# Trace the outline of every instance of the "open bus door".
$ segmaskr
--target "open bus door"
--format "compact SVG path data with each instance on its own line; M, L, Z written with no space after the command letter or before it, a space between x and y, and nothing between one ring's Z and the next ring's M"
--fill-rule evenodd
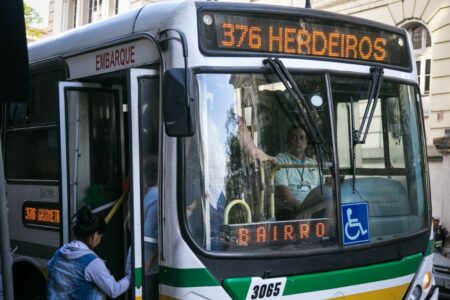
M158 179L160 155L160 115L161 117L159 94L159 70L139 69L130 69L128 74L129 82L130 144L130 168L131 176L130 197L132 244L132 256L134 264L132 293L134 299L157 299L151 296L152 291L158 290L158 286L155 280L156 275L149 276L157 268L158 254L158 241L162 240L153 234L146 236L153 224L153 230L159 226L154 214L149 213L149 190L161 191L161 183ZM156 261L150 266L151 255L156 254ZM161 205L158 210L161 211Z
M123 195L122 182L124 177L124 143L122 105L122 90L121 86L103 87L99 84L75 82L59 82L59 114L61 170L60 192L61 198L61 245L71 240L71 232L73 217L79 208L86 206L104 218L113 205ZM116 278L123 277L127 246L126 241L126 231L123 225L126 213L126 205L123 205L114 218L109 222L101 244L95 249L100 257L107 261L107 266Z

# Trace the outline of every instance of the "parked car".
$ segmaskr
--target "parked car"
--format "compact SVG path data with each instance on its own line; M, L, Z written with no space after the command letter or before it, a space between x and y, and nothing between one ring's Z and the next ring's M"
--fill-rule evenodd
M439 288L439 299L450 299L450 259L439 253L435 251L433 262L434 267L433 268L433 273L435 280L436 284Z

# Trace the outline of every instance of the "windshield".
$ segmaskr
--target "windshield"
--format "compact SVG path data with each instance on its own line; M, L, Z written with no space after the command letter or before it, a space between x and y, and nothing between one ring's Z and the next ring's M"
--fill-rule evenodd
M368 102L367 98L370 87L370 80L363 78L336 76L331 76L331 82L336 113L338 158L339 156L341 203L363 202L368 203L371 237L372 242L389 239L416 232L426 227L428 209L426 205L423 174L424 164L420 136L419 115L417 110L414 86L384 80L381 87L365 142L360 144L352 143L351 135L355 133L355 128L359 128Z
M184 201L188 230L197 244L209 251L232 252L240 251L251 252L296 251L335 247L342 244L336 240L339 221L336 216L339 189L342 203L357 202L369 203L372 242L414 232L425 226L425 204L421 169L422 165L413 87L384 81L377 108L372 121L366 143L355 147L355 168L351 168L350 120L352 115L348 108L349 102L355 106L353 114L357 120L360 110L364 111L371 78L332 77L333 106L327 97L325 74L291 74L305 100L323 139L318 140L311 135L311 126L301 113L294 99L275 75L243 73L239 74L207 74L196 75L199 102L196 133L193 137L184 139ZM338 170L334 167L331 121L337 129L338 150L340 163ZM372 184L389 186L383 193L366 192ZM383 125L390 132L395 131L395 135L383 133ZM395 190L398 197L384 198ZM412 166L405 166L405 161L416 161ZM348 82L352 83L353 91L344 85ZM407 212L399 211L405 209L404 202L409 203ZM399 221L403 226L392 229ZM401 221L397 218L400 214L405 217ZM340 172L339 181L334 177Z

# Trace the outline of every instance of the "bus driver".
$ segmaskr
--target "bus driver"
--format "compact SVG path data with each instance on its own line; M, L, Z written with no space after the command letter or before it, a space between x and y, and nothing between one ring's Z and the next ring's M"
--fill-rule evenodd
M306 157L305 152L308 140L305 131L301 128L291 127L287 133L287 152L278 154L276 158L278 164L287 165L310 165L306 167L290 168L282 168L276 173L275 178L276 212L276 216L277 220L288 220L295 219L295 215L299 210L302 203L306 196L312 189L320 184L319 171L317 167L310 167L318 164L314 159Z

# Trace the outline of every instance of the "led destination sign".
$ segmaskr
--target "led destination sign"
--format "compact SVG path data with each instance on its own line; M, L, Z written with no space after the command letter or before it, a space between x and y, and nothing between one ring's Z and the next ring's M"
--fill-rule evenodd
M25 226L42 228L43 227L59 229L60 221L60 211L59 207L57 203L37 202L32 202L26 201L22 208L22 219Z
M201 45L204 50L215 53L220 52L224 53L232 51L259 52L290 55L321 57L372 62L395 65L401 67L409 67L408 54L405 37L400 34L342 22L338 21L308 17L276 16L253 17L242 15L230 15L223 13L204 12L201 22L205 40L201 39Z
M314 219L312 220L303 220L284 222L252 223L248 224L234 224L222 226L222 238L230 248L236 248L274 245L308 243L329 240L330 223L330 219Z

